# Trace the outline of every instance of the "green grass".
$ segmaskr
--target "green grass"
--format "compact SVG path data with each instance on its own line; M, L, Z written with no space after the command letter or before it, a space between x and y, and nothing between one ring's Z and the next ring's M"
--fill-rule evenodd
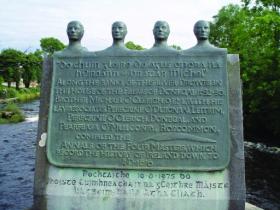
M24 102L32 100L39 98L40 94L39 92L35 93L29 93L21 94L17 95L17 98L18 102Z
M11 123L16 123L24 121L25 117L22 112L16 104L12 103L8 104L4 108L0 110L0 124ZM4 117L4 113L7 112L11 113L11 116L9 117Z
M18 91L17 92L16 97L19 103L20 102L24 102L32 100L39 98L40 94L40 89L38 88L23 88Z
M14 87L10 87L10 88L2 86L1 88L0 86L0 99L4 99L16 98L16 101L21 102L25 102L36 99L40 97L40 88L36 87L37 88L21 88L20 90L16 90Z

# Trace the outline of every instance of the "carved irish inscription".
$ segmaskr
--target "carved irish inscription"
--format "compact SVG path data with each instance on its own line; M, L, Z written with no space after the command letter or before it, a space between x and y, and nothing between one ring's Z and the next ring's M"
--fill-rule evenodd
M191 55L157 56L141 54L122 56L89 55L77 57L71 57L55 56L48 130L48 146L47 150L49 161L53 164L59 166L132 169L211 170L223 169L228 165L229 157L228 90L226 67L226 52L215 52L217 53Z

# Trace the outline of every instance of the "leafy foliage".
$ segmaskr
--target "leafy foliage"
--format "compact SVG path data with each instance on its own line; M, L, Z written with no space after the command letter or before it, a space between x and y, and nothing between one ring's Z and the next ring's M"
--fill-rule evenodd
M4 79L8 84L9 88L11 86L11 82L16 82L16 86L18 90L19 88L19 84L22 77L25 87L29 87L31 81L36 81L34 80L40 81L42 65L42 51L37 50L33 53L29 53L27 54L23 52L13 49L6 49L1 52L0 57L0 62L1 74Z
M9 103L11 104L7 104L7 106L2 110L0 110L0 124L7 123L15 123L24 121L25 117L17 105L13 103Z
M13 88L12 88L1 86L0 89L0 99L15 98L17 93L17 91Z
M43 52L48 54L52 54L56 51L61 50L66 46L56 38L51 37L49 38L45 38L41 39L41 44L42 50L37 50L34 52L27 53L11 48L2 50L0 57L0 76L4 78L4 81L8 83L8 87L11 87L11 82L16 82L16 87L19 91L20 80L23 79L23 82L26 88L30 87L31 82L37 80L38 84L40 82L42 67L43 58L42 57Z
M34 88L23 88L18 91L16 95L18 103L19 102L24 102L31 101L31 100L39 98L40 94L40 88L36 87Z
M0 55L0 68L3 70L2 75L5 81L7 81L9 86L10 86L11 82L14 81L16 82L16 86L18 90L21 77L23 64L25 59L25 54L22 52L18 50L9 48L2 51Z
M230 53L236 53L240 54L241 64L241 77L243 81L243 96L246 138L254 138L258 137L265 138L272 138L276 139L280 133L280 123L279 119L280 113L280 68L279 64L280 58L280 22L279 1L267 0L258 0L254 1L248 0L242 0L244 6L233 5L229 5L221 9L211 25L211 34L210 41L217 46L227 48Z
M143 50L146 48L144 48L140 45L138 45L131 41L128 41L125 45L128 49L135 50Z
M42 51L37 50L33 53L30 53L26 54L25 61L23 65L23 75L22 73L23 82L26 88L29 88L30 86L31 81L33 81L37 80L38 84L40 82L41 72L43 59L42 56Z
M50 55L52 55L55 51L59 51L64 49L65 47L65 45L59 40L53 37L46 37L48 38L43 38L40 40L40 44L42 51Z

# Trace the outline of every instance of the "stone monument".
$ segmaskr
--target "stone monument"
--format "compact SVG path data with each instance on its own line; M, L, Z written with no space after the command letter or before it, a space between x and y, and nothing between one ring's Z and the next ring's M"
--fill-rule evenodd
M167 47L167 39L170 31L168 23L164 21L157 21L153 31L155 39L154 47L141 53L126 49L123 43L127 31L125 23L117 21L112 26L113 46L99 52L87 52L80 44L73 48L69 45L64 51L55 53L53 57L45 58L42 85L43 94L41 100L34 193L34 209L66 210L71 209L126 210L135 209L152 210L156 209L169 210L173 209L180 210L243 210L245 205L244 163L241 94L241 84L239 76L239 64L238 55L228 55L226 49L215 48L208 42L209 28L206 21L200 21L193 27L199 43L194 47L180 52Z
M167 51L175 52L177 51L173 48L168 46L167 43L168 38L170 33L170 29L169 24L165 21L157 21L154 26L153 30L153 34L154 36L155 42L153 46L150 50L150 52L153 51L157 52L158 51L162 52Z
M87 50L87 49L81 45L81 40L84 34L84 28L82 24L78 21L72 21L68 23L67 27L67 31L66 31L68 36L69 42L68 46L62 51L58 54L68 55L79 54L82 52L88 51Z
M193 47L187 50L189 52L193 52L198 51L198 52L202 51L203 52L216 51L223 51L226 49L218 48L210 44L208 38L209 38L210 30L210 26L209 22L202 20L200 20L196 22L194 26L193 31L197 39L197 44Z
M97 55L108 55L106 56L115 55L119 55L120 53L124 54L127 53L131 53L129 49L127 49L124 43L125 38L127 33L127 27L125 23L121 21L117 21L112 24L112 26L111 30L113 41L113 42L112 46L109 47L104 50L96 52Z

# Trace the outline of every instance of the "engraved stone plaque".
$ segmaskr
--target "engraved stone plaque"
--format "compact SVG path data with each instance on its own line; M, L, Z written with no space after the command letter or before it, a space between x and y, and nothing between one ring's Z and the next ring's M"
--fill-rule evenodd
M137 54L122 56L86 55L78 57L67 57L55 55L54 62L48 126L47 155L50 162L56 166L98 168L139 169L168 170L191 170L206 171L223 169L228 165L230 145L228 106L228 85L226 67L226 51L221 51L208 53L165 55Z

